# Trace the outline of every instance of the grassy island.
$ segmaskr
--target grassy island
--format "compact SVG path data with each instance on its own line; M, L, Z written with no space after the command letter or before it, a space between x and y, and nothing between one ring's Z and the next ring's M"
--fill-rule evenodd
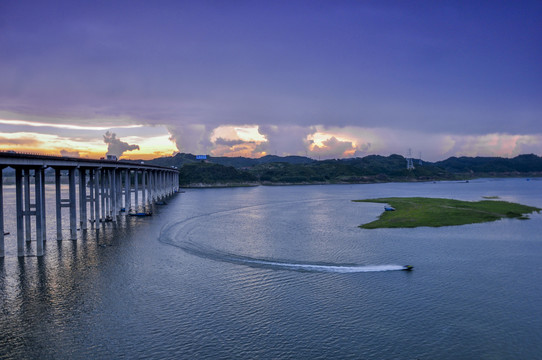
M435 227L458 225L495 221L504 218L528 219L527 214L542 211L538 208L504 201L485 200L474 202L449 199L414 197L403 198L398 197L354 200L356 202L367 202L389 204L396 211L386 211L375 221L359 226L366 229L385 228L409 228L422 226Z

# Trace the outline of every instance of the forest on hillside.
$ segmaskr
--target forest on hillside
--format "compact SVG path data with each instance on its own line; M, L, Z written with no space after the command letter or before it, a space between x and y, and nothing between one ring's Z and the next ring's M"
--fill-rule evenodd
M464 180L477 177L542 176L542 157L532 154L519 156L512 158L486 157L453 157L434 163L414 159L414 169L407 170L405 157L398 155L383 156L371 155L361 158L338 159L317 161L303 156L268 156L257 159L238 157L233 158L208 156L205 160L196 159L196 155L179 153L174 156L155 159L150 161L156 165L174 166L180 169L180 186L205 186L214 185L221 186L271 184L314 184L337 183L366 183L400 181Z

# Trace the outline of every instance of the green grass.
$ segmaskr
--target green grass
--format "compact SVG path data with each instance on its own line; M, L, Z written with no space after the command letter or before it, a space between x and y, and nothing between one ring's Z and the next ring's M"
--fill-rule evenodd
M461 225L494 221L505 218L529 219L524 215L534 212L540 212L542 209L534 207L503 201L486 200L475 202L447 199L414 197L404 198L395 197L387 198L352 200L356 202L367 202L388 204L396 209L396 211L384 211L378 220L359 226L366 229L385 228L410 228L423 226L434 227Z

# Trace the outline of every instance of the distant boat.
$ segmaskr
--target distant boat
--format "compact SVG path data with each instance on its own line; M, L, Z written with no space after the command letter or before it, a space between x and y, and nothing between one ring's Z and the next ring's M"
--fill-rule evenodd
M152 216L152 212L133 212L128 214L131 216L137 216L139 217Z
M402 270L405 271L411 271L413 268L413 266L411 265L405 265Z
M395 211L396 209L390 206L386 206L384 207L385 211Z

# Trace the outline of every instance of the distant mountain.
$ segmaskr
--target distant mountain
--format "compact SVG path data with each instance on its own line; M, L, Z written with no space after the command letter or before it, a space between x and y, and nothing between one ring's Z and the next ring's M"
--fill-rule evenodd
M155 159L149 162L158 165L179 167L181 174L181 184L187 186L197 186L215 184L229 185L254 183L267 184L351 183L358 183L400 181L419 181L464 179L485 176L514 176L522 174L533 176L542 176L542 157L534 155L521 155L512 159L493 157L452 157L446 160L433 163L425 161L420 165L415 162L413 170L406 170L406 158L396 154L388 156L372 155L361 158L338 159L318 161L303 156L291 156L283 157L270 155L257 159L238 157L233 158L223 157L209 157L205 160L198 160L193 154L176 154L175 156Z
M470 173L481 174L485 173L489 174L496 173L525 173L542 172L542 157L532 154L526 154L517 156L513 158L487 157L452 157L442 161L436 162L435 165L440 167L449 172L456 173Z

